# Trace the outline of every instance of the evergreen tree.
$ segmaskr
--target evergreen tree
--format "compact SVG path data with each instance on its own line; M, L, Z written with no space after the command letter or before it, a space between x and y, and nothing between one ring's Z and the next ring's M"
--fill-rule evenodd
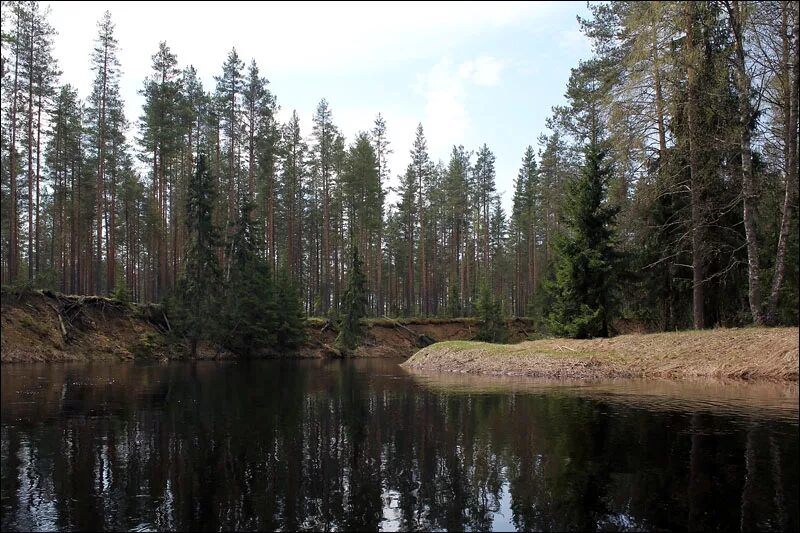
M301 345L305 338L304 324L305 318L301 301L301 295L297 284L290 275L288 270L284 265L278 275L276 300L277 304L277 320L276 339L278 347L286 349L294 349Z
M177 314L177 326L180 332L190 340L190 356L195 356L198 341L202 339L210 339L217 324L218 310L218 290L221 278L217 255L219 240L217 228L213 224L213 213L215 198L213 182L206 167L206 155L201 152L198 158L197 169L189 184L187 199L187 240L184 267L181 277L176 287L174 302Z
M480 327L476 337L477 340L494 343L502 343L506 341L508 337L508 332L506 328L502 313L501 301L493 297L490 285L485 279L481 285L480 293L475 305L475 309L480 321Z
M114 288L106 286L104 291L101 281L103 257L113 263L114 254L110 247L110 239L104 239L103 232L106 227L105 221L109 211L106 187L110 185L109 180L114 171L115 161L111 160L111 142L114 132L113 118L115 114L122 115L122 102L119 96L120 65L117 57L118 51L118 42L115 36L115 26L111 19L111 13L106 11L98 24L98 34L91 58L91 69L96 73L88 103L87 117L89 125L91 167L95 177L95 197L94 230L96 234L96 241L88 243L94 267L89 271L89 290L95 293L108 292ZM101 252L106 242L106 254ZM120 108L117 113L113 112L114 107Z
M552 286L554 301L548 322L552 333L577 338L606 337L609 332L608 326L612 312L616 255L613 242L613 225L618 208L607 204L607 186L611 171L604 163L605 152L594 143L590 143L586 150L586 163L581 173L569 183L564 208L564 230L557 242L559 255L555 280Z
M362 336L362 330L361 319L366 316L367 307L366 286L366 280L362 270L362 265L359 255L357 246L353 244L352 263L348 286L343 299L343 316L339 325L340 331L336 341L337 348L345 352L353 350L357 347Z
M250 215L255 206L249 202L242 202L236 230L231 239L231 268L229 281L226 287L226 295L222 321L224 328L222 343L232 351L243 356L247 356L275 345L277 341L278 319L275 290L270 265L264 258L262 252L262 241L257 224Z
M454 280L450 284L448 292L447 308L448 316L452 318L460 317L462 315L462 311L458 286Z
M152 72L145 81L140 93L145 99L140 124L140 142L143 149L142 159L151 170L151 227L149 247L153 258L151 278L152 294L157 298L169 288L168 269L170 262L168 255L169 226L168 213L175 213L176 206L172 204L170 192L174 191L177 179L178 160L182 156L180 143L184 128L181 117L185 105L182 101L180 72L177 66L177 58L163 40L152 58Z
M240 148L242 123L240 119L244 86L243 70L245 66L237 54L236 49L232 48L222 66L222 75L215 76L216 86L214 97L214 111L217 115L219 120L219 128L216 133L217 139L217 164L220 168L217 178L226 188L227 194L219 200L226 201L225 213L228 228L234 227L235 211L235 201L239 197L241 184L240 175L241 168L240 163L241 152ZM226 264L231 260L227 256Z

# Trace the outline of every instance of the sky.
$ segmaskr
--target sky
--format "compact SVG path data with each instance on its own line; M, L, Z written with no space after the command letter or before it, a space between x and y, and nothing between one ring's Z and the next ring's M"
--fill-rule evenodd
M180 68L190 64L196 68L207 90L214 90L214 80L232 46L247 65L254 58L280 106L278 120L287 121L294 109L299 113L303 135L310 136L313 113L322 97L328 99L334 122L350 142L360 130L370 130L379 111L384 116L391 145L389 187L397 184L408 163L417 124L422 123L432 159L447 162L453 145L462 144L473 152L485 142L496 156L497 188L506 211L510 211L513 186L525 148L531 144L538 150L537 140L554 105L564 104L564 92L571 69L592 53L590 43L579 31L576 15L589 16L585 2L288 2L92 2L51 2L50 22L56 28L55 54L62 72L61 83L71 83L85 99L93 79L88 63L102 13L108 9L116 26L122 75L120 87L133 137L144 99L138 92L151 69L151 58L163 39L177 56Z

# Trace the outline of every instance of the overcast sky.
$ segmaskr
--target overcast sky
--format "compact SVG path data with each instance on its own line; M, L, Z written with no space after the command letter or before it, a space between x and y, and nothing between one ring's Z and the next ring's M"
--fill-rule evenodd
M137 93L150 70L159 41L165 40L179 60L179 66L195 65L208 91L232 46L247 65L254 57L280 106L279 119L285 121L296 108L305 137L311 133L311 118L318 102L325 97L331 106L334 122L351 141L359 130L370 130L378 111L385 117L393 154L390 159L393 186L407 165L417 122L423 124L432 158L447 161L453 144L463 144L474 151L485 141L496 156L497 183L506 211L510 208L513 184L526 145L535 144L553 105L561 104L570 69L590 54L590 45L580 32L575 15L587 16L586 2L301 3L211 2L52 2L50 20L57 31L55 54L63 73L61 82L76 85L82 98L87 97L92 79L88 59L97 33L96 24L105 9L111 12L120 48L121 88L128 120L135 124L141 114L142 98Z

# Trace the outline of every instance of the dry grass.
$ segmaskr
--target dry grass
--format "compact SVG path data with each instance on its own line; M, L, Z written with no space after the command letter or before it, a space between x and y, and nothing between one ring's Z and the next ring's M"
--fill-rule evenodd
M798 381L798 328L758 328L724 329L669 333L624 335L608 339L581 340L549 339L510 345L496 345L464 341L438 343L418 352L404 364L405 368L477 374L589 379L610 377L711 378Z

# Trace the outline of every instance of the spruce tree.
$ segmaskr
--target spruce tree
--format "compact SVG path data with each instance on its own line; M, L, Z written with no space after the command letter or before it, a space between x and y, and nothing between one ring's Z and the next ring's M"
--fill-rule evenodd
M294 349L300 346L305 339L304 323L305 319L301 299L301 295L297 285L290 275L285 265L279 272L277 286L277 323L276 338L278 347L286 349Z
M230 350L240 355L247 356L275 345L277 341L278 317L276 310L276 295L270 265L264 258L262 252L262 240L258 229L260 224L253 220L251 213L255 206L249 202L242 202L236 231L233 235L231 244L228 248L231 252L231 268L229 281L226 288L226 296L222 323L224 327L222 342Z
M477 340L494 343L501 343L506 341L508 337L508 333L502 315L501 302L493 297L491 288L489 283L484 279L481 285L480 293L475 306L477 314L480 320L480 327L476 337Z
M586 149L586 161L582 172L568 184L564 207L564 231L556 243L559 254L555 279L551 286L554 300L548 320L550 330L553 334L577 338L607 337L609 323L612 313L616 256L613 239L613 226L618 208L607 204L607 187L611 171L604 163L605 152L595 143L590 143Z
M458 286L454 279L450 284L448 292L448 297L447 306L448 316L452 318L460 317L462 313L459 290Z
M344 352L354 350L358 345L362 335L361 319L366 316L367 305L366 288L366 280L362 270L362 265L359 255L357 246L353 244L352 263L349 279L349 283L343 299L343 316L339 325L340 331L336 341L336 347Z
M198 158L197 169L188 186L187 203L187 239L184 268L176 288L174 302L176 314L176 327L190 341L190 355L195 356L198 340L212 338L218 315L218 295L221 276L217 258L217 249L219 242L218 232L212 221L215 198L214 183L206 167L206 155L201 152Z

